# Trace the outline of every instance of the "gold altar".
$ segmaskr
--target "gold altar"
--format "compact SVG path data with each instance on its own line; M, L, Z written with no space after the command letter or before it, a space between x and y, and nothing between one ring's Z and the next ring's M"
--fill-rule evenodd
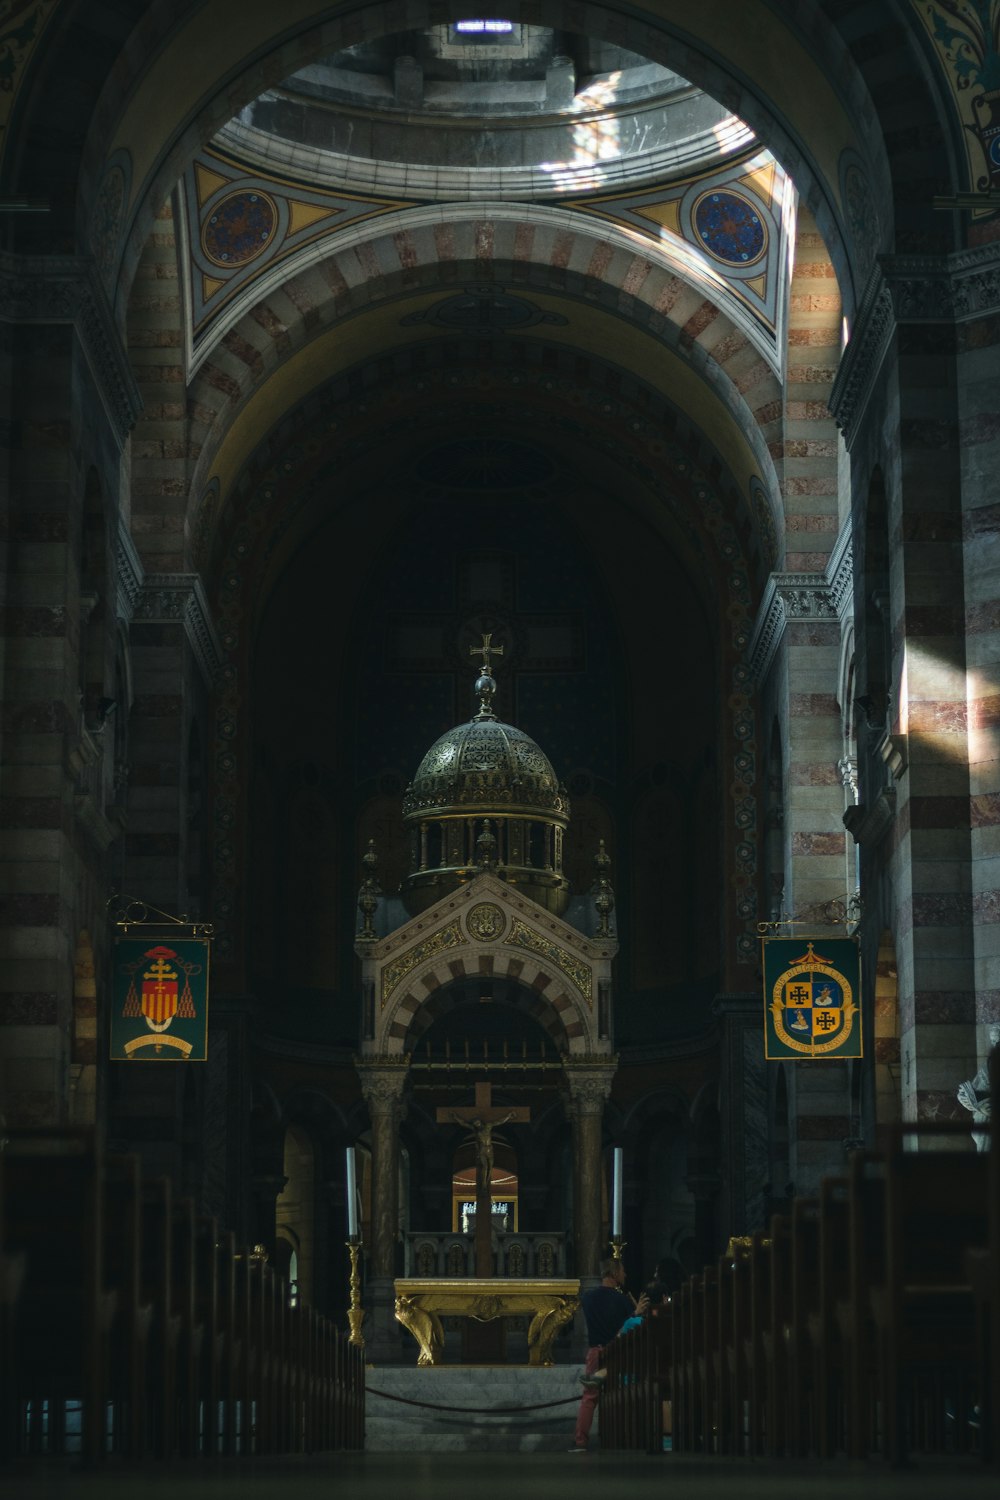
M440 1365L444 1339L442 1316L472 1318L486 1323L507 1316L533 1314L528 1331L529 1364L542 1366L552 1364L552 1345L556 1336L572 1319L579 1305L579 1280L488 1278L396 1279L395 1283L395 1317L415 1338L420 1348L418 1366Z

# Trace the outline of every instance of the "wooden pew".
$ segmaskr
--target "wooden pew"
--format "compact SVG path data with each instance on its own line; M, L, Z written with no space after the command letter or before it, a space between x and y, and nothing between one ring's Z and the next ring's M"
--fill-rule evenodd
M707 1453L717 1452L718 1425L717 1388L715 1361L719 1343L718 1267L710 1264L696 1281L694 1295L697 1299L694 1343L697 1367L699 1431L696 1435L695 1449Z
M602 1447L652 1453L662 1453L663 1425L663 1401L670 1399L670 1371L672 1356L672 1309L668 1304L650 1310L640 1326L614 1339L606 1351L606 1381L601 1393L600 1434Z
M987 1155L968 1150L902 1150L909 1130L904 1126L885 1162L885 1264L881 1279L868 1290L877 1333L878 1380L884 1415L885 1456L895 1465L904 1462L912 1448L941 1453L951 1440L960 1450L968 1447L969 1421L975 1397L974 1379L978 1343L973 1292L964 1265L966 1249L988 1242ZM946 1433L946 1407L953 1412L953 1431Z
M848 1241L847 1248L849 1274L847 1295L836 1305L837 1326L844 1353L846 1448L848 1458L862 1459L880 1446L882 1436L877 1426L877 1334L868 1290L881 1282L885 1263L885 1158L876 1152L860 1151L853 1153L849 1163Z
M201 1397L199 1382L202 1349L206 1336L206 1327L199 1296L197 1248L198 1236L198 1217L193 1200L189 1196L173 1200L171 1208L171 1309L178 1322L175 1367L175 1446L181 1457L193 1457L200 1451Z
M16 1454L18 1431L18 1405L15 1394L16 1339L15 1335L16 1311L25 1272L25 1250L9 1250L6 1228L3 1140L0 1140L0 1463L9 1462Z
M16 1425L15 1443L20 1450L65 1452L65 1403L81 1402L81 1456L84 1464L97 1464L104 1455L109 1346L116 1305L104 1275L103 1197L100 1186L104 1163L100 1144L93 1131L7 1129L4 1153L4 1254L23 1258L24 1275L16 1305L15 1335L18 1355L10 1394ZM42 1437L42 1403L48 1403L48 1433Z
M816 1426L816 1399L809 1342L809 1318L818 1310L820 1293L819 1274L819 1200L815 1198L801 1198L793 1200L790 1229L791 1297L784 1329L785 1355L787 1363L787 1450L791 1456L806 1457L814 1444Z
M788 1353L786 1333L791 1317L791 1217L785 1213L772 1216L769 1237L771 1241L769 1273L768 1316L762 1320L761 1335L764 1362L765 1420L764 1452L769 1457L785 1456L788 1445L787 1397L788 1389Z
M219 1270L219 1231L215 1217L196 1215L193 1248L195 1293L194 1322L200 1330L195 1365L197 1453L213 1457L220 1452L223 1432L220 1416L222 1385L222 1366L225 1355L225 1333L220 1305Z
M237 1252L233 1232L220 1233L216 1246L217 1286L220 1343L219 1416L221 1429L219 1451L228 1457L243 1452L244 1421L248 1386L247 1370L249 1331L248 1281L241 1273L241 1259Z
M146 1449L159 1458L169 1458L176 1451L179 1427L177 1406L178 1388L177 1383L181 1325L173 1267L174 1249L173 1192L170 1180L164 1176L145 1180L142 1185L142 1274L144 1299L152 1303L154 1310L149 1341Z
M819 1285L817 1306L809 1316L807 1329L812 1361L812 1386L815 1393L815 1433L816 1449L820 1457L828 1458L846 1446L846 1400L845 1347L841 1338L836 1309L850 1294L850 1268L848 1255L850 1187L849 1179L845 1176L824 1178L821 1182L819 1196Z
M692 1278L688 1277L678 1290L673 1299L674 1332L672 1358L673 1440L675 1452L693 1451L692 1420L692 1383L693 1355L691 1349L691 1302Z
M113 1446L128 1458L138 1459L144 1453L148 1386L148 1358L150 1333L155 1312L150 1290L142 1275L142 1249L141 1190L139 1160L135 1155L110 1155L105 1158L101 1183L104 1211L104 1275L108 1286L114 1289L116 1307L110 1331L108 1392L113 1405Z
M767 1428L769 1416L769 1387L767 1377L767 1353L766 1334L771 1325L773 1239L756 1232L750 1239L747 1256L749 1306L743 1336L742 1382L737 1391L736 1399L740 1409L746 1409L746 1450L750 1456L761 1456L767 1451Z
M733 1243L718 1263L719 1335L715 1362L716 1380L716 1398L717 1452L736 1455L745 1452L745 1429L747 1390L745 1366L745 1342L748 1336L750 1319L750 1281L749 1246L741 1240Z

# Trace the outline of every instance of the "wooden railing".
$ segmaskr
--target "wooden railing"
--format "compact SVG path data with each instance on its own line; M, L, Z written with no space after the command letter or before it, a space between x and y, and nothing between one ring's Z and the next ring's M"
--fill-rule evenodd
M93 1132L22 1131L6 1127L0 1158L0 1457L76 1453L92 1464L114 1451L132 1458L264 1454L364 1447L364 1356L331 1323L304 1305L291 1306L288 1285L257 1252L241 1247L186 1198L175 1198L167 1178L142 1181L135 1156L105 1154Z
M971 1152L966 1126L901 1126L885 1152L855 1152L844 1175L824 1180L817 1198L794 1200L790 1213L775 1215L769 1230L730 1243L727 1253L686 1282L668 1307L610 1345L600 1411L601 1442L615 1448L659 1450L665 1401L671 1401L674 1451L739 1456L885 1458L898 1465L912 1454L978 1453L989 1462L1000 1458L1000 1152Z

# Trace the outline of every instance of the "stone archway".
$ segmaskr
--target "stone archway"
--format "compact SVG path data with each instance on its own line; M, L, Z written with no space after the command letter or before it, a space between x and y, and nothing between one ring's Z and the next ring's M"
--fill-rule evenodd
M508 978L538 993L536 1017L568 1060L612 1056L610 1002L611 963L618 946L612 937L589 939L491 874L482 874L409 921L385 939L361 944L363 977L368 1013L363 1057L402 1058L412 1045L411 1028L426 1007L433 1016L436 992L456 979L484 974Z

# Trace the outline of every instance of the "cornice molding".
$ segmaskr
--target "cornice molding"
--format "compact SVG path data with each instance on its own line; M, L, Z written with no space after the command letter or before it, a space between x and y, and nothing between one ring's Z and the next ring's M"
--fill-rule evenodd
M137 622L182 625L207 687L212 686L222 663L222 651L199 575L194 573L146 574L134 606L133 617Z
M825 573L774 572L768 580L750 640L748 663L753 685L758 686L766 679L790 619L837 620L842 623L851 610L853 602L853 555L849 525L844 527L831 555Z
M870 274L860 302L853 332L843 353L828 403L831 414L843 433L846 445L850 449L859 428L887 354L895 328L893 301L880 267L876 265Z
M0 252L0 320L14 325L72 325L75 329L119 448L123 448L130 430L142 410L142 398L132 374L122 340L92 259L79 256L48 256L26 257Z
M828 405L850 449L860 427L896 327L901 324L958 323L1000 312L1000 246L990 244L945 255L885 255L872 270L860 303L854 331L845 349Z
M891 294L896 321L900 323L961 322L1000 311L1000 248L994 243L941 256L902 255L883 258L882 264L885 280Z
M144 571L142 562L124 520L120 516L116 545L117 579L117 595L116 604L118 617L126 623L131 622L143 587Z

